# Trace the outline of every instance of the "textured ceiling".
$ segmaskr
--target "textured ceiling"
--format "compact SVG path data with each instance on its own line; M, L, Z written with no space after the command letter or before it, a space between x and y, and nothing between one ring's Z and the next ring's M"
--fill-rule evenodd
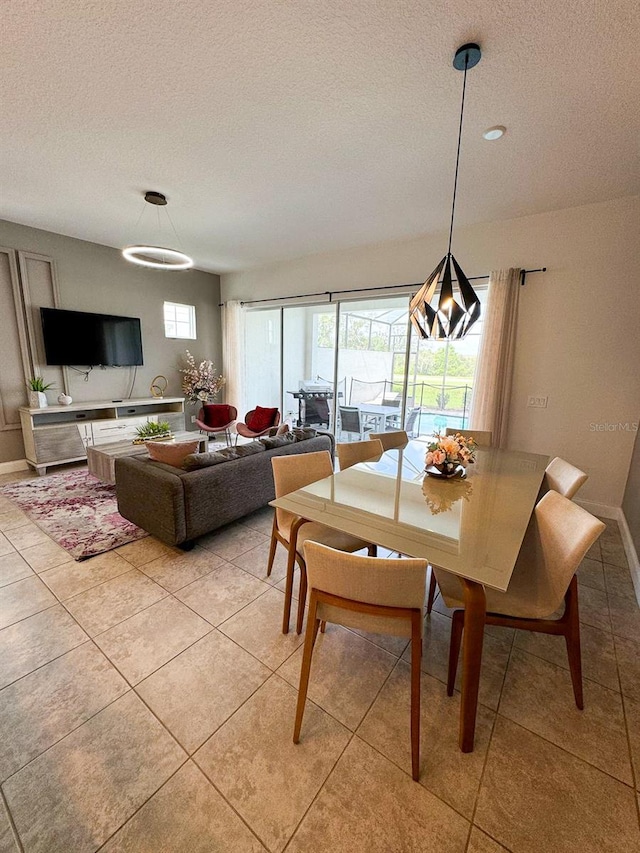
M139 221L144 189L164 191L183 246L201 268L219 272L319 252L447 229L462 76L450 66L455 47L469 39L481 42L484 60L469 75L458 202L458 224L497 220L637 193L639 73L636 60L639 25L637 0L475 0L187 0L6 0L2 4L0 218L118 247L152 237L148 213ZM494 124L506 124L509 133L499 142L484 142L480 132Z

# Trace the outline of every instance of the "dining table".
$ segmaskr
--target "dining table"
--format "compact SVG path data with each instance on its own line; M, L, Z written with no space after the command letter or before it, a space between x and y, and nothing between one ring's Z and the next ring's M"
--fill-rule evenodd
M465 606L462 653L462 681L459 734L459 747L464 753L473 751L486 609L485 587L506 592L541 488L549 456L521 451L480 447L474 464L467 465L463 478L441 479L425 473L425 457L429 438L409 440L403 449L386 451L378 460L359 463L273 501L272 505L289 511L308 521L318 522L395 552L424 560L457 576L460 582Z

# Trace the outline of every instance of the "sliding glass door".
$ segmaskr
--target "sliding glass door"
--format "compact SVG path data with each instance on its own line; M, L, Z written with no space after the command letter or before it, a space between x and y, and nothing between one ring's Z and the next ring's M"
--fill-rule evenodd
M413 437L430 435L447 427L464 428L468 426L476 359L482 332L482 320L463 341L437 342L420 340L409 321L407 295L335 303L291 305L276 308L250 309L245 314L245 409L257 406L279 406L284 420L295 426L315 426L330 429L340 441L357 440L370 432L404 428ZM485 302L487 290L478 290L481 302Z
M332 428L332 400L335 354L336 304L289 306L283 308L283 350L282 371L284 396L282 412L285 420L296 426L315 426L327 429Z
M244 386L244 401L238 401L240 419L242 420L246 411L253 409L256 405L281 408L282 387L281 380L281 309L265 309L245 312L245 330L244 351L245 355Z

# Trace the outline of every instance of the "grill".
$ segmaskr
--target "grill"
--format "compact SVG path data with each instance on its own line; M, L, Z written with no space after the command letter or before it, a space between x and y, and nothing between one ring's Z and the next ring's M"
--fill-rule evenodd
M329 401L333 399L333 392L329 390L325 391L310 391L300 390L296 392L292 392L292 396L298 400L298 416L297 427L320 426L328 427L330 419Z

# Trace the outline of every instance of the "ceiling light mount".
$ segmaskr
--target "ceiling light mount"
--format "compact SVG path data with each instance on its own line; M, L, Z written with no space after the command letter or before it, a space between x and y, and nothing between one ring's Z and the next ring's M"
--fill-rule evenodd
M480 316L480 301L464 272L451 252L460 156L466 86L467 71L479 63L482 49L476 43L468 43L458 48L453 59L453 68L464 72L461 102L449 237L447 253L434 269L410 303L410 319L417 333L422 339L447 340L463 338ZM452 266L456 277L453 277Z
M500 125L496 125L485 130L482 135L485 140L492 141L499 139L506 133L506 127Z
M194 264L193 259L181 250L167 248L160 245L140 244L127 247L121 251L125 259L131 262L148 268L177 271L191 268ZM162 233L160 207L167 207L167 199L165 195L157 191L145 191L144 196L144 202L157 207L157 222L158 242L162 242ZM180 245L180 240L172 220L167 209L164 213L176 239ZM140 223L146 209L146 205L144 205L138 221Z
M146 191L144 197L145 201L151 204L159 206L167 206L167 199L165 195L159 192L155 191Z

